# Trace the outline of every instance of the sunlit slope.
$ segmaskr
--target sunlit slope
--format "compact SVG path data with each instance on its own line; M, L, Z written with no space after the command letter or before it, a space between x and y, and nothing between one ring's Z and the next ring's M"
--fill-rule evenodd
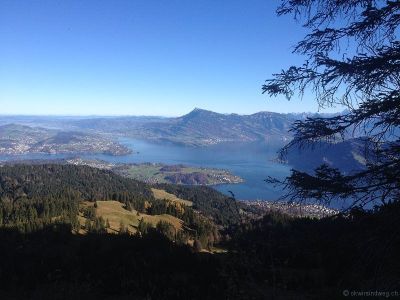
M131 233L136 233L138 224L142 218L144 222L152 224L153 227L156 227L157 223L161 221L167 222L174 226L179 231L182 227L183 221L168 214L158 215L149 215L141 213L135 210L130 211L124 208L124 204L117 201L96 201L97 207L95 209L96 217L101 217L111 225L107 230L110 233L119 233L122 224ZM79 220L82 228L84 228L86 219L81 212L79 215ZM85 202L81 204L83 208L91 206L94 206L94 202ZM81 229L79 233L86 233L85 229Z
M180 198L173 194L166 192L165 190L152 188L153 189L151 189L156 199L164 200L165 199L173 202L177 202L184 205L188 206L192 206L193 204L193 202L186 200Z

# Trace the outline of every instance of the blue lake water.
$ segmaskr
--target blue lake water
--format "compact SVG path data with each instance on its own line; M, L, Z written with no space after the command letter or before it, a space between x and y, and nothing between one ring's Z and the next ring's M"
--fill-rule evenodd
M155 162L170 164L181 164L206 167L220 168L228 170L244 179L245 183L214 186L216 189L225 193L232 191L237 199L254 200L258 199L263 200L277 200L283 192L266 183L264 179L270 176L282 178L289 174L290 166L277 163L272 160L276 157L277 147L273 147L262 144L223 144L206 147L196 148L170 144L153 143L141 140L128 139L124 138L119 141L133 150L133 154L124 156L96 155L79 155L80 157L90 159L99 159L111 162L128 163ZM0 160L19 159L48 159L65 158L69 156L65 155L36 154L27 154L29 155L9 156L0 156Z

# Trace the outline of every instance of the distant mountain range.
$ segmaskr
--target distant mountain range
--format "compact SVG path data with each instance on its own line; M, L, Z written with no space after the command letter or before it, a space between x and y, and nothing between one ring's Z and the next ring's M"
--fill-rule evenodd
M251 115L223 114L197 108L184 116L167 118L163 117L139 116L117 117L62 117L6 116L0 117L0 124L14 123L32 126L38 126L53 129L117 135L156 141L169 142L193 146L204 146L228 142L260 142L284 144L292 138L288 130L291 124L297 119L303 119L311 114L284 114L269 112L259 112Z
M83 152L122 155L130 152L114 139L118 137L126 137L144 139L156 142L163 142L180 144L188 146L206 146L231 142L260 142L270 145L272 149L277 149L287 143L292 137L288 130L295 120L317 115L309 113L295 114L284 114L269 112L259 112L251 115L223 114L197 108L189 113L180 117L133 116L121 117L58 117L44 116L40 117L30 116L0 116L0 127L0 153L7 154L16 154L32 152L59 153L74 153ZM363 167L361 144L361 140L353 139L342 143L318 145L312 149L304 149L300 151L293 149L288 153L287 160L289 164L297 168L309 171L322 163L341 168L349 172Z
M156 141L169 142L193 146L204 146L228 142L253 142L260 141L270 143L283 143L289 140L291 136L288 132L289 127L296 118L294 115L268 112L261 112L250 115L226 114L222 114L197 108L184 116L173 118L149 117L134 117L100 118L94 119L78 120L73 123L76 128L82 130L88 130L97 132L110 133L136 138L141 138Z

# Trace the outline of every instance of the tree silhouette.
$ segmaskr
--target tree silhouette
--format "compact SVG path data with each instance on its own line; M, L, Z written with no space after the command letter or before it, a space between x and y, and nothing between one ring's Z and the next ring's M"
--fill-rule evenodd
M281 150L280 155L284 157L288 150L313 146L321 142L336 142L362 135L365 146L363 155L366 162L366 169L346 174L337 169L324 165L316 169L314 175L294 170L283 182L269 177L267 181L284 185L289 199L300 201L312 198L328 204L335 198L352 199L351 205L364 207L368 204L382 204L399 199L400 183L400 54L400 43L396 36L400 20L400 1L349 0L345 1L305 0L283 0L277 11L278 15L293 14L296 19L304 21L304 27L310 31L295 47L294 52L305 56L304 65L290 67L266 81L262 91L272 96L283 94L289 99L297 95L302 97L307 90L313 92L320 107L342 105L346 107L345 113L329 117L309 117L302 121L296 121L291 129L294 139Z
M195 251L200 252L203 248L201 241L199 239L195 239L193 246L195 250Z

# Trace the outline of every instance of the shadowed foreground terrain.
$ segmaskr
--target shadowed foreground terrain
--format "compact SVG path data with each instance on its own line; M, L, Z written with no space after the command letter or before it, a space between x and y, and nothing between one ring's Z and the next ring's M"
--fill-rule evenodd
M149 185L118 176L110 172L79 166L40 165L36 166L9 166L0 168L1 216L0 239L0 299L337 299L343 296L343 291L400 291L400 239L398 227L400 219L400 206L398 202L370 211L354 210L348 214L319 219L293 217L277 212L269 212L263 217L247 214L238 219L234 212L234 207L226 206L224 196L208 188L158 185L171 200L160 200L160 191L155 198ZM154 218L163 211L180 216L185 231L178 228L175 232L165 223L144 226L137 224L133 231L119 229L118 234L109 233L115 224L108 227L100 222L100 218L107 215L106 209L116 208L129 214L128 206L133 206L132 217L140 211L139 215ZM192 206L181 206L181 211L172 209L171 203L192 203ZM68 174L70 180L60 183L59 178ZM82 225L77 218L83 214L87 221ZM175 199L185 199L192 202L180 202ZM117 213L108 210L109 216ZM85 234L76 234L82 229ZM225 251L212 251L217 248Z
M399 288L399 238L392 232L394 215L400 212L399 207L392 207L391 211L383 210L375 214L354 214L351 219L321 220L291 220L281 215L267 216L248 229L237 234L228 245L228 254L195 253L189 246L177 245L155 230L142 237L126 235L100 234L91 234L84 236L71 234L71 227L67 225L55 225L30 234L22 234L14 230L4 229L0 232L1 271L0 275L2 299L92 299L96 298L117 299L263 299L274 296L278 299L338 299L343 290L383 290L392 291ZM366 240L366 236L374 237Z

